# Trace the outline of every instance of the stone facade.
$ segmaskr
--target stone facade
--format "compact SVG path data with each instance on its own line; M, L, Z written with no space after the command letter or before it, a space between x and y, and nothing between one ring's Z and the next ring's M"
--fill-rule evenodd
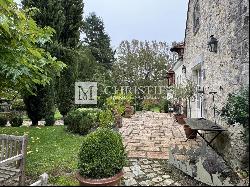
M215 118L213 107L216 106L216 111L220 111L227 100L228 94L237 91L243 86L249 85L249 5L248 0L215 0L211 1L205 0L190 0L188 10L186 27L185 44L183 63L187 69L187 77L195 81L199 85L200 89L204 89L204 94L196 94L192 101L191 106L191 117L203 117L215 121L229 130L217 138L214 144L215 147L230 164L234 169L243 169L248 161L248 153L242 139L240 125L231 126L227 125L220 117L219 112L216 112ZM218 48L217 53L208 51L208 40L212 34L218 41ZM215 102L213 102L213 95L208 92L217 92L215 95Z

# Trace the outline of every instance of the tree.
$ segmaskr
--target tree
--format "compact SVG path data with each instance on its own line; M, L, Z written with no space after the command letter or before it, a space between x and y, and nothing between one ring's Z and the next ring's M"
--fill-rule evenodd
M63 43L65 45L63 46L75 47L79 44L80 40L80 32L83 26L83 11L84 5L83 0L62 0L62 3L64 11L65 19L66 19L61 36L59 42Z
M172 60L170 56L169 46L164 42L160 42L152 41L153 42L145 41L145 42L134 40L130 42L124 40L120 45L117 52L117 62L114 63L112 71L113 72L112 76L115 77L115 81L117 86L128 86L132 87L147 86L145 87L154 86L162 86L167 85L164 83L167 71L170 67L172 63ZM139 104L143 99L145 95L144 91L139 91L137 98L138 98Z
M48 26L52 27L56 32L54 35L53 40L55 41L59 41L62 36L62 32L65 24L66 19L64 13L64 9L62 0L22 0L22 5L23 3L24 8L35 8L39 10L33 15L33 18L39 26L43 27Z
M95 73L96 69L96 63L93 56L92 55L88 48L83 47L77 50L76 49L74 50L61 46L55 48L58 57L68 65L68 68L66 69L62 72L62 76L57 80L57 86L56 84L57 92L56 91L57 104L58 108L61 114L64 116L69 112L74 105L75 82L80 81L78 82L91 81L93 80L91 79Z
M103 20L94 13L92 13L85 19L85 23L83 29L83 30L86 35L85 42L90 49L97 62L103 65L109 69L114 61L114 56L115 52L112 49L110 43L110 38L106 32L105 31Z
M42 119L44 117L45 111L45 105L44 107L45 102L43 102L44 95L42 94L46 93L42 90L46 88L40 85L37 85L36 88L36 90L32 91L36 93L36 95L28 95L24 94L23 99L27 113L28 117L30 118L32 122L32 126L38 125L38 121Z
M0 96L8 92L15 91L25 93L33 93L33 89L34 85L45 85L49 83L52 76L58 75L65 66L65 64L56 60L56 58L51 56L47 51L37 46L42 46L51 41L51 38L54 32L52 28L48 27L40 28L30 16L25 14L25 11L18 9L17 5L11 0L6 0L4 1L0 1L0 6L1 8L0 15L1 20L0 23L0 83L1 87L0 92Z
M22 3L26 8L30 8L35 7L40 11L32 17L37 21L37 24L43 27L45 26L49 26L55 29L56 33L54 40L66 46L75 48L79 44L80 40L80 31L83 25L83 9L84 5L82 0L27 0L23 0Z
M61 0L23 0L22 2L24 6L30 8L34 7L40 10L38 13L34 15L34 18L40 26L44 26L48 25L52 27L56 30L56 36L54 39L54 43L46 46L46 50L47 49L58 58L63 61L68 65L68 68L63 71L60 78L55 79L51 81L51 85L57 85L56 89L52 86L48 86L44 88L38 87L36 90L38 97L29 96L32 98L26 102L29 106L34 104L27 102L35 102L33 103L43 102L43 104L35 104L38 106L45 107L45 110L38 110L45 113L39 115L50 123L53 122L53 118L55 110L55 101L57 100L58 104L59 110L64 115L68 112L72 105L72 100L74 88L75 75L74 75L73 71L76 72L75 69L79 67L79 63L78 59L74 56L76 53L74 48L76 48L80 42L80 30L82 26L83 3L82 0L73 0L69 1ZM33 115L37 109L33 108L34 110ZM57 94L55 94L55 90L57 90ZM78 69L80 70L86 72L82 69ZM58 81L58 83L54 82ZM42 96L43 98L39 98Z

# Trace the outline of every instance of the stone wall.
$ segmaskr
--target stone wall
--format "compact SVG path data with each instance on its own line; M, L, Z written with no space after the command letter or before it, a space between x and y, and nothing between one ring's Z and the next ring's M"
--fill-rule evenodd
M200 8L199 14L200 22L198 30L195 34L194 31L194 7L197 0L190 0L187 18L184 59L184 64L187 68L187 77L194 78L195 80L195 69L201 69L202 75L202 82L201 86L204 87L205 93L202 100L203 113L203 117L212 120L217 120L218 123L229 130L218 138L217 138L214 145L221 154L230 164L234 169L244 168L247 153L245 145L242 141L241 125L237 125L233 127L226 124L220 117L219 112L227 100L228 94L237 91L243 86L249 85L249 7L248 0L215 0L211 1L205 0L198 0ZM218 53L209 52L207 44L211 35L218 39ZM198 117L197 101L193 100L191 107L191 117ZM217 92L214 103L213 103L211 91ZM216 118L214 117L213 107L215 102L216 107Z

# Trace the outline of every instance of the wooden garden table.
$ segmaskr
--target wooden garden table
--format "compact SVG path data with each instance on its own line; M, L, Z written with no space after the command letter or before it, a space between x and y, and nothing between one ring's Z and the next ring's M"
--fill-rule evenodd
M213 148L211 145L211 144L216 138L220 134L224 131L227 131L220 126L214 122L203 118L186 118L188 119L184 119L187 125L194 131L190 136L192 136L192 134L196 132L203 138L209 147ZM207 132L204 134L208 134L212 132L216 132L215 136L209 141L199 132L199 130ZM190 138L188 137L186 141L185 142Z

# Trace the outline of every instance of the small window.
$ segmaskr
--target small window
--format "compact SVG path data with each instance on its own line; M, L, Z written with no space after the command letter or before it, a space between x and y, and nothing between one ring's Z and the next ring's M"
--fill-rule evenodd
M200 9L199 0L196 0L195 4L194 5L193 20L193 29L195 35L198 31L200 27Z

